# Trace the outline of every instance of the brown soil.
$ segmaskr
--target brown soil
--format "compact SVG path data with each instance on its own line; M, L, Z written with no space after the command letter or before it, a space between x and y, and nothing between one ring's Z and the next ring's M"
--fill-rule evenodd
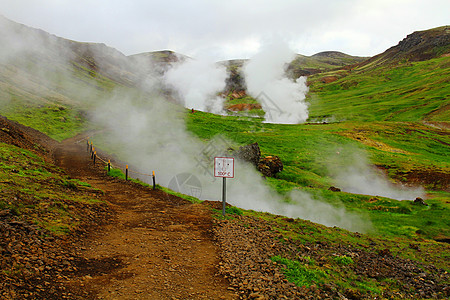
M55 150L54 156L56 164L66 170L71 177L79 179L106 192L104 198L115 213L114 221L97 229L77 244L81 256L92 262L111 261L115 264L92 266L91 269L81 266L79 276L70 279L68 283L74 289L87 290L100 299L234 299L234 295L227 289L228 285L224 278L215 274L218 263L217 248L212 241L210 230L212 223L209 209L202 204L192 204L178 197L169 196L161 191L155 191L130 182L112 179L106 176L100 166L94 167L84 146L76 143L84 138L79 136L65 141Z
M321 79L322 82L327 84L328 83L334 82L335 81L339 79L335 76L326 76L322 78Z
M49 154L54 147L55 149L57 142L51 139L43 133L10 120L0 115L0 142L9 144L25 149L33 151L39 154L45 158L49 158Z
M235 104L228 107L229 110L234 111L246 111L256 109L261 109L261 105L257 103L256 104L246 103L241 103L239 104Z

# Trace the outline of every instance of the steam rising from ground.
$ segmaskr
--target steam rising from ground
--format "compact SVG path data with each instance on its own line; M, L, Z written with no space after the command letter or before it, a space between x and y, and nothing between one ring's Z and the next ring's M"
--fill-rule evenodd
M305 122L308 117L308 107L304 100L308 90L305 77L301 77L294 81L286 77L285 72L286 64L290 62L294 59L295 55L283 41L277 41L267 46L258 54L252 58L244 68L244 72L247 85L247 89L250 95L259 100L263 109L266 113L265 117L267 122L271 123L294 124Z
M230 142L220 137L214 139L207 145L187 132L182 117L186 110L157 97L143 97L139 99L132 98L125 94L116 94L96 109L94 120L110 129L111 134L108 138L119 151L122 158L130 164L130 170L137 170L146 174L156 171L158 183L167 187L174 177L180 174L188 173L198 178L201 183L201 187L187 187L201 190L201 199L216 200L221 200L222 186L222 180L213 176L213 156L219 156ZM229 203L239 207L306 219L330 226L337 226L350 230L363 232L371 228L370 222L365 221L359 216L346 211L343 207L336 207L313 197L305 192L295 191L289 195L290 203L286 203L284 198L268 186L252 165L236 160L235 173L235 178L227 180L227 199ZM130 174L145 181L151 181L149 177ZM192 191L191 195L198 196L200 191Z
M188 60L183 63L172 68L165 75L165 80L168 86L176 90L183 103L186 108L193 108L197 110L210 112L218 114L223 112L223 98L216 95L224 90L227 76L226 67L204 61L192 60Z
M71 91L66 95L59 95L57 102L66 99L80 107L88 108L93 122L100 128L109 129L94 137L99 140L106 139L113 153L130 165L131 176L148 182L152 179L132 172L137 171L144 173L156 172L158 183L167 187L172 178L182 173L190 173L201 181L202 199L221 200L221 181L212 177L213 161L207 154L219 155L227 147L222 144L233 144L218 137L208 144L191 135L186 129L184 121L186 110L158 96L161 84L157 74L151 74L139 81L142 85L140 91L124 87L108 92L102 86L94 87L94 80L77 78L78 73L71 71L71 62L74 53L70 51L70 46L80 46L68 41L63 44L56 37L50 48L49 43L33 43L33 38L42 33L35 33L30 40L20 41L21 45L30 46L21 58L19 52L2 54L0 63L9 65L9 60L13 56L24 63L20 70L24 70L11 85L17 87L31 98L37 95L48 96L53 88L63 92ZM300 191L292 192L289 203L284 202L284 198L268 187L253 166L237 161L235 171L235 178L228 180L228 202L240 207L307 219L331 226L339 226L347 229L361 232L366 228L361 218L348 212L344 208L333 206ZM226 75L225 70L199 62L192 61L170 71L164 79L179 91L185 102L185 106L203 110L215 111L215 93L223 89ZM292 92L297 85L289 83L281 75L281 71L277 71L277 76L271 75L269 79L276 79L275 92L285 88ZM37 70L50 70L47 72L30 72L26 68L29 56L34 56L47 58L42 65L34 64ZM307 114L303 110L303 115L296 111L291 122L304 120ZM52 73L53 69L44 69L55 64L54 60L58 60L58 76ZM279 59L272 64L276 70L285 60ZM104 52L91 53L97 62L101 61L99 56ZM304 103L294 101L293 106L305 109ZM251 83L253 78L252 63L248 66ZM265 55L266 67L270 66L270 57ZM146 69L132 74L148 74ZM265 84L265 80L254 80L259 84ZM207 150L210 146L214 147L214 153ZM125 63L127 57L118 55ZM13 101L4 96L4 102ZM267 92L275 98L270 88ZM32 82L39 77L39 84ZM77 87L86 87L92 84L92 89ZM289 112L294 110L283 106ZM103 64L98 64L99 72ZM281 121L275 117L272 121ZM215 147L220 141L222 145Z
M418 197L424 197L425 193L423 187L407 187L400 184L395 184L389 180L389 178L379 170L375 169L375 167L370 165L365 154L354 149L350 153L348 148L347 150L339 151L337 159L339 167L335 167L330 170L333 177L336 181L337 186L341 188L345 192L386 197L398 200L413 200Z

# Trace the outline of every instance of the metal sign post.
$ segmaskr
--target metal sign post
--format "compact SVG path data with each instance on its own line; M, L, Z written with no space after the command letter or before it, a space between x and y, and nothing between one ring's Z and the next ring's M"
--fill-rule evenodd
M225 216L226 206L226 177L223 177L223 182L222 199L222 215Z
M230 157L215 157L214 160L214 176L217 177L221 177L223 178L222 201L222 213L224 217L225 215L226 203L226 178L234 178L234 158Z

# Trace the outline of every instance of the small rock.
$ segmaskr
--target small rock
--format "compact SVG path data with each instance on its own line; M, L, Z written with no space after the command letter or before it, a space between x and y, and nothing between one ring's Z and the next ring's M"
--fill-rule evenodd
M333 186L332 186L327 189L334 192L341 192L341 189Z
M421 205L428 206L427 202L426 204L425 202L422 198L418 197L414 200L415 205L416 204L420 204Z

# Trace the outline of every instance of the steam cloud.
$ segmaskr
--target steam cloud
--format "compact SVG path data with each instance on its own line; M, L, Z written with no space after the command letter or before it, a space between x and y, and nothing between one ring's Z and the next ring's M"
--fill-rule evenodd
M113 151L120 159L130 164L132 170L148 173L155 170L159 184L167 186L172 178L182 173L191 173L201 181L202 199L221 200L221 180L215 180L211 174L213 162L202 164L199 160L205 151L206 144L195 137L186 130L184 120L185 109L169 102L160 96L161 80L156 74L150 74L140 81L142 93L130 88L119 88L109 93L101 87L85 88L93 82L86 84L71 71L63 72L73 58L73 54L57 38L50 48L48 43L33 43L34 39L39 39L37 34L32 34L29 40L20 41L21 45L33 45L24 54L23 62L27 62L27 57L35 55L47 58L42 65L34 65L37 70L44 69L58 59L58 77L50 72L26 72L25 65L19 67L25 71L20 73L16 82L8 82L12 86L19 86L21 92L37 99L36 94L46 97L52 94L53 89L62 91L55 102L60 103L66 99L79 107L88 107L93 121L100 128L107 128L109 133L108 140ZM299 217L330 226L337 226L361 232L371 226L359 217L348 212L342 207L333 206L300 191L291 192L291 203L283 202L284 198L268 187L254 167L242 162L236 161L235 178L228 181L228 201L232 204L244 208L281 214L292 217ZM215 93L223 89L226 73L216 66L197 62L189 62L169 71L164 79L165 83L169 83L179 91L185 102L185 106L203 110L215 111ZM288 102L293 108L284 105L284 95L277 103L287 111L296 112L287 119L296 123L307 118L306 105L298 100L307 87L286 81L281 72L283 63L288 60L275 57L274 62L270 63L271 57L263 55L264 68L258 69L263 72L272 65L278 72L267 77L253 77L253 63L247 66L250 84L250 91L262 91L257 86L275 81L275 88L269 88L266 92L276 100L282 89L289 89L288 95L295 95ZM9 61L15 55L15 61L21 61L20 52L3 54L1 64L9 65ZM287 121L284 115L274 116L273 121ZM100 63L102 53L93 53L93 58ZM147 70L138 71L134 74L148 74ZM35 78L39 78L39 84L32 84ZM152 179L137 175L143 181ZM65 96L63 91L69 91ZM97 66L101 70L102 64Z
M340 166L330 170L330 171L337 184L343 191L351 193L368 195L379 196L400 200L413 200L418 197L424 197L425 193L423 187L407 187L400 184L393 184L381 171L377 170L369 164L368 160L365 154L354 149L351 152L347 149L343 151L339 151L338 164Z
M285 72L285 66L294 59L295 55L283 41L277 41L265 47L259 54L252 58L244 68L245 77L249 94L259 100L263 109L266 113L265 118L268 123L294 124L306 122L308 116L308 106L305 101L305 96L308 91L305 77L301 77L294 81L286 77Z
M120 156L140 172L148 173L152 170L156 171L159 185L167 186L173 178L179 174L188 173L194 175L201 183L201 199L216 200L221 200L222 183L211 175L213 169L212 162L201 161L206 148L214 148L218 151L223 148L223 138L214 139L207 145L186 131L185 125L182 119L185 110L157 97L144 97L139 100L118 93L103 104L99 105L95 115L95 121L105 127L109 128L112 136L108 137L114 146L121 151ZM371 229L370 222L365 221L358 215L349 212L343 207L336 207L313 197L305 192L297 191L292 192L290 196L291 202L286 204L282 196L267 186L261 176L254 167L241 161L235 161L235 178L227 180L227 202L239 207L306 219L329 226L338 226L349 230L363 232ZM139 179L146 181L146 176ZM116 119L122 120L119 124ZM216 152L217 157L221 152Z
M225 87L225 81L227 77L227 73L225 67L204 61L192 60L188 60L183 63L172 68L165 74L165 81L169 86L178 91L180 97L183 103L186 108L193 108L197 110L219 114L223 113L223 98L218 96L217 93L223 91Z

